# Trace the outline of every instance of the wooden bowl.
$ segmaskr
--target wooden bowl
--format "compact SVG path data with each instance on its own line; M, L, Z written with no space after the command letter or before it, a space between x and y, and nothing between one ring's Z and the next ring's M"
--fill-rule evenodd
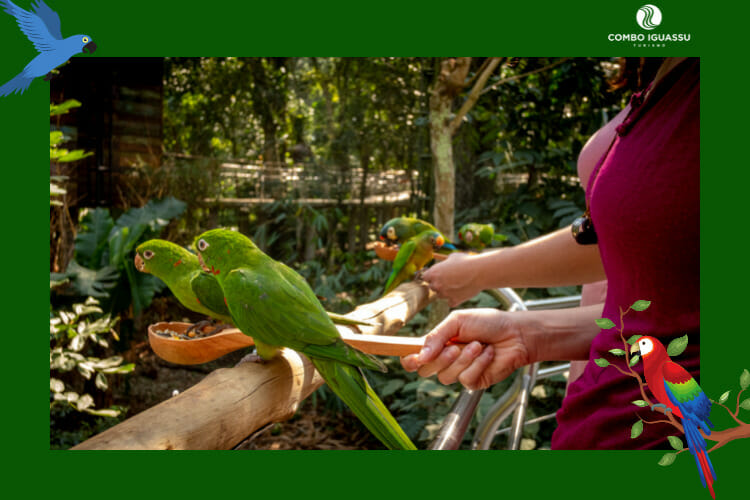
M155 332L168 330L179 334L185 332L192 324L181 322L162 322L153 324L148 327L149 342L153 351L161 358L172 363L187 365L206 363L236 350L254 345L253 339L235 328L227 329L211 336L187 340L159 335ZM386 356L403 356L419 352L424 343L424 337L405 337L378 335L366 335L354 332L345 326L336 325L340 335L345 342L355 348L370 354Z
M249 347L254 345L253 339L237 329L228 329L211 336L188 340L163 336L156 333L158 331L172 331L179 334L184 332L193 324L181 322L162 322L153 324L148 327L149 342L153 351L161 358L172 363L188 365L206 363L236 350Z

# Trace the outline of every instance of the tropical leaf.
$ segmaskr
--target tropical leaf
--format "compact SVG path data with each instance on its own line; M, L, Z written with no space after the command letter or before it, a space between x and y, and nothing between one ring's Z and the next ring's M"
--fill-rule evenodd
M669 452L664 454L658 463L661 466L667 466L671 465L675 461L677 454L672 452Z
M740 386L742 390L748 389L746 388L750 385L750 373L746 368L742 373L740 377Z
M107 238L114 224L108 210L104 208L88 209L84 214L79 223L80 229L76 237L75 244L75 257L78 262L87 267L93 268L102 265L102 254L107 244Z
M631 439L634 439L640 436L643 431L643 422L642 420L638 420L632 425L631 430Z
M647 309L650 305L652 303L649 301L643 300L639 300L637 301L631 305L631 309L635 310L636 311L643 311Z
M687 334L683 336L673 340L670 342L667 348L667 352L670 357L674 357L682 354L686 348L688 344L688 338Z
M186 203L170 196L161 200L150 200L147 204L142 207L130 209L118 218L113 229L113 231L119 228L130 227L136 227L140 225L146 225L151 231L156 232L167 226L170 220L182 214L186 208Z
M669 435L668 440L673 449L680 451L684 448L684 446L683 442L679 437L675 436L670 436Z
M595 320L596 323L600 328L605 329L610 329L616 326L615 325L615 324L610 320L606 318L600 318Z
M107 266L97 270L90 269L80 265L73 259L69 264L64 276L70 279L71 285L76 292L82 296L90 296L100 298L104 298L109 296L109 290L116 286L120 273L115 267Z
M721 395L718 401L718 402L724 404L722 403L726 402L731 392L732 391L727 391Z
M632 335L627 341L628 344L633 345L639 339L643 336L641 335Z

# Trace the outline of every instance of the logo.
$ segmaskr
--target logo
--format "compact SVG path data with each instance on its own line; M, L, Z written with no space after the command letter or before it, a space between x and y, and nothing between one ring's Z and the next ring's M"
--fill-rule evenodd
M652 30L661 24L662 18L662 14L659 8L650 4L646 4L638 9L636 16L637 23L642 28L648 30Z
M618 33L610 33L606 36L610 42L621 42L632 43L632 47L667 47L667 42L691 42L692 34L688 32L683 32L663 33L656 29L662 24L662 12L658 7L652 4L645 4L638 9L636 13L636 23L644 30L649 31L656 30L648 33L640 32Z

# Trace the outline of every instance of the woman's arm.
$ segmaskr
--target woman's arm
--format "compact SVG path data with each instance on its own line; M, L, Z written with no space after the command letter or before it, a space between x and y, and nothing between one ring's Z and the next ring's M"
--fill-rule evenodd
M479 309L454 311L441 323L426 336L425 345L419 353L401 358L401 363L407 371L418 371L419 375L426 377L437 374L439 381L447 385L457 381L469 389L486 388L504 379L519 367L539 361L587 359L591 342L600 330L594 321L601 316L603 303L589 306L567 309L536 311L507 312L494 309ZM466 344L462 349L452 343Z
M529 287L547 287L576 285L603 280L605 276L597 245L580 245L572 238L570 226L519 245L472 255L460 253L453 254L443 262L434 265L424 272L422 276L439 295L448 299L452 307L473 297L484 289L502 287L524 288Z

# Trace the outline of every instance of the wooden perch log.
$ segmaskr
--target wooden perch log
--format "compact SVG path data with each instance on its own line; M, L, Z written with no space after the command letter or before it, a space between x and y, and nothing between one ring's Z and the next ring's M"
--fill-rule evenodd
M277 359L267 363L242 363L234 367L216 370L190 389L132 417L72 448L80 450L107 449L230 449L259 429L270 423L287 420L293 416L300 403L324 382L306 357L285 348ZM359 327L364 334L394 335L419 311L428 305L436 297L426 284L410 282L401 285L388 295L374 302L360 306L345 316L371 323L372 327ZM179 341L184 345L195 341Z

